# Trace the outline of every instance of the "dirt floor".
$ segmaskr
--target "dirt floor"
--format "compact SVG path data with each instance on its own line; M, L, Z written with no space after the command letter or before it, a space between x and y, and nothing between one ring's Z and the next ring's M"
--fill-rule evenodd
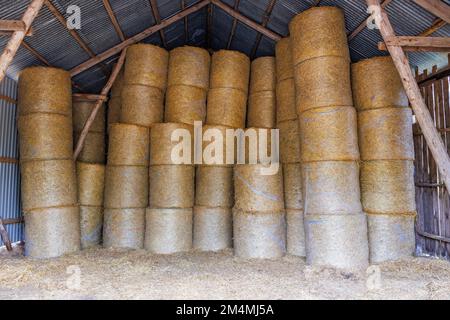
M367 271L355 272L341 271L325 268L313 268L305 265L304 259L290 256L274 261L247 261L235 258L230 251L218 253L193 253L168 256L152 255L143 250L135 251L124 251L97 248L51 260L36 260L24 257L18 253L12 254L0 254L0 299L257 299L450 299L450 262L423 258L412 258L402 262L388 263Z

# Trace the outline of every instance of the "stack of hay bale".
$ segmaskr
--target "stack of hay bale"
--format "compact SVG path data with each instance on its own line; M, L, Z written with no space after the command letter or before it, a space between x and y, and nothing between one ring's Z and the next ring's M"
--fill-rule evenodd
M305 244L304 223L302 193L302 187L300 145L300 141L298 119L296 107L296 97L290 38L282 38L276 45L277 88L276 92L277 102L277 110L276 114L277 122L277 126L280 130L280 158L282 165L284 185L284 196L286 212L287 232L287 252L292 255L305 256Z
M203 159L203 164L198 166L196 170L196 188L194 214L193 245L195 249L206 251L216 251L232 247L232 208L234 203L233 172L233 163L227 163L226 150L226 143L227 129L245 128L245 123L247 95L250 65L249 58L239 52L223 50L215 53L212 58L210 91L208 96L207 117L207 125L203 127L204 140L203 150L207 151L208 145L220 146L215 139L222 137L222 150L216 149L217 154L211 155L213 159ZM223 118L219 115L228 115Z
M122 67L111 89L111 93L110 98L108 102L108 108L107 117L108 131L109 133L109 125L120 122L121 106L121 97L123 85L124 67Z
M25 254L37 258L46 258L55 257L79 250L80 246L80 232L79 209L77 203L77 186L73 153L72 116L72 98L70 74L63 70L53 68L37 67L24 69L19 78L19 122L22 201L25 220Z
M359 138L361 153L361 185L363 209L368 215L370 257L371 263L379 263L384 261L404 258L413 255L415 243L414 224L416 208L415 204L414 175L414 148L412 130L412 113L400 78L391 57L378 57L357 63L352 66L353 89L355 104L358 111L359 129Z
M368 266L368 247L366 215L362 211L359 182L359 156L356 112L353 106L350 78L350 60L343 11L334 7L315 7L298 15L290 22L290 29L297 98L297 110L300 121L300 130L305 221L307 263L314 265L323 265L344 268L356 268Z

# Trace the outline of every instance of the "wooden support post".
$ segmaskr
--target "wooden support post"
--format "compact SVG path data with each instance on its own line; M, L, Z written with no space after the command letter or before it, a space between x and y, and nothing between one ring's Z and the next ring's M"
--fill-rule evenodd
M8 251L12 251L12 247L11 242L9 238L8 234L3 224L3 222L1 218L0 219L0 235L2 239L2 240L6 247Z
M357 35L365 29L367 25L367 20L371 17L367 18L358 26L358 27L348 34L348 41L350 41L354 39ZM394 0L385 0L381 3L381 7L383 8L388 7L386 6Z
M435 160L442 178L448 190L450 190L450 158L430 114L421 94L419 87L415 79L410 66L409 61L401 47L394 45L388 45L387 47L390 53L394 63L400 75L406 92L418 123L422 131L428 146ZM377 23L384 41L396 35L391 25L387 15L380 6L379 0L367 0L367 4L373 15L373 17Z

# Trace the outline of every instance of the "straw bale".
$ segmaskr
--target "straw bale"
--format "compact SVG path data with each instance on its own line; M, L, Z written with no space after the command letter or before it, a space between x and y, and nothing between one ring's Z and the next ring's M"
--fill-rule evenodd
M393 261L407 258L412 256L415 250L415 230L414 226L415 220L414 216L403 215L399 216L385 215L369 215L368 216L370 263L380 263L388 261Z
M72 113L72 95L70 73L61 69L45 67L30 67L23 70L20 74L18 86L18 105L19 115L24 115L32 113L53 113L65 115L71 117Z
M141 85L125 85L122 91L121 104L120 122L139 125L149 127L154 123L162 122L164 111L164 95L160 89Z
M361 167L361 176L360 178L363 208L365 212L377 214L415 214L416 210L414 176L414 165L413 161L403 160L388 160L386 161L370 161L362 162Z
M301 158L300 142L299 127L299 122L296 118L295 120L291 120L282 122L278 124L280 141L280 157L281 163L295 163L300 162Z
M233 234L234 252L237 257L248 259L274 259L281 258L286 253L286 224L284 211L252 212L241 211L233 209Z
M282 168L283 168L284 193L285 205L286 209L303 209L302 190L302 167L300 163L291 163L289 164L283 164Z
M109 209L128 208L145 208L148 204L148 167L144 166L113 166L107 165L105 173L104 207Z
M233 167L213 166L198 166L196 169L196 182L195 203L197 206L214 207L232 207L234 203Z
M119 248L142 249L144 245L145 223L145 208L136 208L132 209L104 209L103 242L103 246L107 248Z
M231 208L207 207L198 206L194 207L193 238L193 248L202 251L217 251L226 249L232 247L232 212Z
M202 166L211 166L215 167L220 166L225 166L230 167L236 163L237 155L237 144L235 139L234 143L235 143L233 148L234 152L234 159L233 164L226 164L227 160L227 155L226 157L227 149L226 143L227 139L227 130L232 130L234 134L236 129L231 127L219 125L202 125L203 137L204 139L202 145L202 150L210 154L206 148L211 147L211 145L216 146L215 139L216 130L220 131L223 138L222 150L223 152L222 157L223 163L219 163L221 159L217 159L217 163L205 163L207 159L203 159L203 163ZM214 135L212 137L206 136L208 134ZM216 154L211 152L215 158ZM218 151L217 149L214 151Z
M108 126L115 123L119 123L120 122L121 110L121 96L114 96L116 97L111 97L108 102L107 119Z
M208 51L202 48L189 46L182 46L174 49L170 51L168 81L168 86L181 85L191 86L207 90L209 87L209 79L211 58Z
M106 159L106 150L105 133L88 132L82 149L77 159L79 161L89 163L95 163L104 164ZM75 131L74 136L74 141L77 142L81 133L76 133Z
M299 14L291 20L289 27L291 38L293 61L295 66L307 60L325 56L335 56L344 58L350 62L350 58L345 25L344 13L340 8L328 6L322 7L314 7Z
M409 107L409 102L400 77L391 57L377 57L365 60L352 64L352 82L355 107L359 110L364 110L391 107Z
M92 164L80 162L77 162L76 166L77 170L78 201L80 205L91 206L102 206L104 197L103 196L104 191L105 175L105 166L100 164Z
M275 47L276 57L276 69L277 81L280 82L287 79L294 78L293 67L294 67L292 58L291 39L289 36L278 41Z
M149 162L150 142L150 132L148 128L136 125L122 124L114 124L110 126L108 160L108 165L125 165L148 166Z
M96 104L96 101L73 101L73 108L72 113L73 117L73 130L77 132L81 132L83 130L84 126ZM105 132L105 104L102 104L96 116L94 121L90 127L88 132L98 132L100 133Z
M73 155L73 147L72 124L71 118L62 115L54 114L42 114L37 113L24 116L20 116L18 120L18 124L20 151L20 161L37 160L70 159Z
M149 174L150 178L150 197L149 202L151 208L191 208L194 204L195 178L195 170L194 166L186 165L158 165L156 166L150 166Z
M358 113L358 121L359 141L362 160L414 160L414 146L412 126L412 111L408 108L384 108L380 109L369 110Z
M252 94L263 91L275 91L276 87L276 68L275 57L266 56L268 57L261 57L254 60L251 64L250 89L250 91Z
M250 131L253 130L255 131L257 139L257 143L255 151L257 156L257 164L268 164L263 162L269 159L262 159L260 156L261 152L266 157L272 156L272 129L262 128L256 128L252 127L250 128L244 129L244 134L248 137L245 138L245 163L250 164L251 157L250 150L253 150L250 148L251 138L246 138L251 136ZM278 145L276 150L275 148L274 151L279 153L275 156L273 160L279 162L279 157L280 151ZM266 143L265 146L260 138L266 135ZM236 141L235 143L237 152L238 150L238 146ZM236 161L238 159L236 153Z
M103 213L103 208L100 206L84 206L80 205L80 219L81 241L81 248L84 249L96 246L100 244L102 239Z
M111 88L111 98L118 97L120 98L122 91L124 83L124 66L122 66ZM116 65L115 63L114 68Z
M288 209L286 211L286 221L287 227L286 238L286 243L287 253L293 255L302 257L306 257L306 249L304 223L304 215L302 210Z
M146 44L136 44L129 47L127 50L124 74L124 85L131 85L129 84L141 85L158 88L163 91L165 91L167 84L169 53L164 49L154 45Z
M350 66L348 61L339 57L329 57L327 56L307 61L295 67L295 74L297 113L300 114L305 111L315 108L337 106L353 106L353 102L350 78Z
M341 161L323 161L321 162L303 163L302 165L304 210L306 215L314 214L329 215L347 215L360 213L362 209L360 198L359 175L359 166L358 162Z
M165 208L163 209L146 209L146 216L145 249L153 253L162 254L169 254L188 251L192 249L192 231L193 217L192 208L182 209Z
M296 101L296 96L295 83L293 78L289 78L282 81L278 82L276 92L277 107L276 108L276 118L278 123L289 120L294 120L298 118L297 114Z
M247 123L247 127L272 128L276 127L276 96L274 91L262 91L249 96L248 100Z
M66 206L72 206L77 204L77 183L75 169L75 165L73 160L47 160L43 161L29 161L21 163L21 188L22 206L25 211L42 208Z
M190 125L194 125L194 121L202 121L204 124L206 117L206 105L207 91L203 89L191 86L176 85L174 86L169 86L167 92L166 97L165 118L165 122L185 123Z
M210 89L225 88L231 88L238 89L246 93L248 92L250 73L250 59L244 54L237 51L227 50L219 50L212 55L211 68Z
M247 94L243 91L231 88L218 88L208 90L207 107L207 118L206 123L212 125L222 125L237 128L244 128L246 123L247 103Z
M284 210L283 182L282 175L282 169L280 168L276 174L270 175L264 175L260 172L264 165L239 165L235 166L234 170L235 204L234 208L245 211L277 211Z
M300 117L300 128L301 154L303 162L322 161L344 161L359 160L359 153L357 129L357 115L354 107L329 107L325 108L315 109L304 113Z
M78 206L68 206L70 207L48 208L40 209L29 211L24 214L25 224L25 255L34 258L44 259L57 257L80 250L80 219Z

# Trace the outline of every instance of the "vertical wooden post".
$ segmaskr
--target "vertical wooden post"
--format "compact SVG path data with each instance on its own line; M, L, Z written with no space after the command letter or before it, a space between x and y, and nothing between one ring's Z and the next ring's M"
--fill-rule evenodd
M7 232L3 224L3 222L1 218L0 221L0 235L8 251L12 251L12 246Z

